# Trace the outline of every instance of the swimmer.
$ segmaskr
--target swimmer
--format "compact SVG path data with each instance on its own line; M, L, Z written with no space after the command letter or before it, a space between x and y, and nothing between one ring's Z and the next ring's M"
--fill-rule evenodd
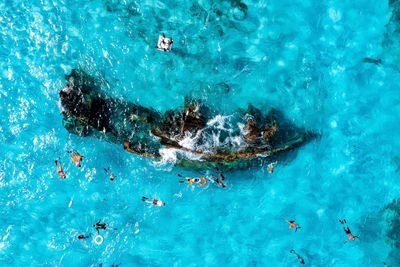
M142 198L142 202L143 201L147 203L155 205L161 207L161 206L165 206L165 203L160 200L152 199L148 198L143 196Z
M225 188L225 185L221 182L223 181L219 180L219 178L214 175L211 175L214 177L215 181L216 182L223 188Z
M78 239L82 240L85 239L89 238L93 235L91 233L88 235L81 235L83 234L78 235Z
M350 240L355 240L355 238L359 238L358 236L354 236L351 232L349 228L345 219L341 220L338 221L343 225L344 225L344 230L347 235L348 235L348 239L343 243L345 243Z
M301 264L305 264L305 262L303 258L292 249L291 251L290 249L290 253L293 253L299 261Z
M68 151L68 155L69 154L71 158L74 162L77 167L81 167L80 162L83 160L81 159L86 157L80 155L75 149L70 150L72 151Z
M216 167L217 171L219 171L219 174L220 178L216 177L218 176L212 175L214 177L215 181L216 182L223 188L226 186L221 182L225 180L225 178L222 171L219 170L218 167L217 168Z
M99 231L100 229L104 230L111 229L113 228L107 227L105 226L109 223L101 223L100 224L101 220L100 218L99 221L94 225L92 226L95 227L96 230L99 235Z
M105 169L104 167L105 172L110 176L111 183L112 181L113 183L113 180L117 177L115 176L114 175L111 171L110 168Z
M268 171L271 175L273 173L274 169L274 165L278 164L277 163L277 161L273 162L269 164L268 165Z
M178 177L180 177L186 179L186 181L183 180L179 181L179 183L185 183L187 181L190 184L197 183L201 180L199 178L195 178L185 177L179 174L178 173Z
M385 263L387 262L384 262L382 263L386 266L384 267L391 267Z
M297 225L295 222L295 220L291 221L290 221L285 218L285 219L289 224L290 225L289 228L292 229L290 228L295 228L295 232L297 232L298 229L302 229L301 228L298 223Z
M65 180L66 176L66 172L63 171L62 166L60 159L60 158L57 160L55 160L55 163L57 167L57 170L60 175L59 179L64 178Z
M216 170L219 171L219 174L222 182L223 180L224 182L225 178L222 171L217 167L216 166Z

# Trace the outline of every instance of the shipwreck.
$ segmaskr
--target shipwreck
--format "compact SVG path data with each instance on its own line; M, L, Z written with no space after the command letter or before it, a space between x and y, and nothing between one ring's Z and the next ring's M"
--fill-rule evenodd
M218 165L228 168L241 168L246 167L254 161L267 160L278 154L297 147L316 136L313 132L302 130L291 123L279 112L272 109L263 112L251 105L245 110L240 110L234 114L226 116L218 115L199 100L186 98L183 109L169 110L162 114L151 108L144 107L140 105L111 97L104 92L96 79L81 70L73 69L70 75L66 75L66 86L59 92L61 111L63 118L63 126L71 133L85 137L90 136L110 142L122 145L126 151L155 160L161 160L166 151L173 151L176 157L175 163L179 165L192 168L201 167L214 167Z

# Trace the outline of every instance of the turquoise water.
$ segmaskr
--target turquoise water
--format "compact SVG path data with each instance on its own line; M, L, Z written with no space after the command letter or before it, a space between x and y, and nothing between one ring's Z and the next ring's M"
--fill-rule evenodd
M305 1L281 0L244 2L248 8L246 18L238 8L225 1L191 3L171 1L43 1L3 1L0 5L0 54L1 58L0 87L0 136L3 153L0 164L0 264L15 266L106 266L120 263L124 266L293 266L299 263L290 250L295 249L310 266L382 266L384 260L392 266L400 264L380 227L381 221L374 219L383 207L399 196L399 136L400 98L398 82L400 77L395 44L388 45L392 31L386 26L392 16L387 1ZM184 96L190 95L201 99L223 116L251 103L257 107L273 107L281 111L297 125L320 133L321 137L303 146L279 161L273 174L269 174L265 166L226 173L227 189L210 184L204 188L179 183L178 173L190 176L209 174L175 167L168 163L151 161L126 152L118 145L70 134L62 127L58 93L65 83L64 76L77 66L100 78L109 88L107 94L162 111L183 106ZM96 234L92 226L100 217L118 230L103 231L104 243L97 246L92 239L78 240L77 234ZM165 53L154 50L158 37L162 32L174 38L173 52ZM82 168L76 168L66 153L72 146L85 156ZM347 237L338 221L345 217L353 233L361 239L342 244ZM167 203L165 207L148 206L141 201L142 196L155 197ZM54 161L60 156L69 177L59 180ZM285 221L284 217L295 220L303 227L295 233ZM363 63L363 57L382 58L382 65ZM109 166L118 178L112 184L103 170Z

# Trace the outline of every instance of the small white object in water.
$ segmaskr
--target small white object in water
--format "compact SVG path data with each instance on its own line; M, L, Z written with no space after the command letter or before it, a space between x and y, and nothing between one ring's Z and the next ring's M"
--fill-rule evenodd
M337 127L337 123L334 119L332 122L331 120L331 126L332 128L336 128Z
M97 245L101 245L102 244L104 240L102 236L101 235L97 235L94 240L94 241Z
M218 52L221 52L221 48L219 42L218 45Z
M70 208L72 205L73 200L71 198L71 202L70 200L68 207Z

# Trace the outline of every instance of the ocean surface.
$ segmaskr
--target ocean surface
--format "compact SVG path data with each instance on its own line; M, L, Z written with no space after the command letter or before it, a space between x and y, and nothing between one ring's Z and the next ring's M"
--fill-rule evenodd
M395 56L396 44L388 27L392 14L388 1L321 1L317 0L223 1L156 1L100 0L84 1L68 0L40 1L2 0L0 6L0 134L2 155L0 159L0 266L93 266L117 264L124 266L295 266L300 264L290 250L294 249L309 266L382 266L385 261L391 266L399 266L398 250L388 241L379 212L400 195L400 136L400 63ZM217 111L221 119L250 103L260 109L271 107L281 111L296 125L318 133L320 137L300 147L278 161L273 175L263 165L224 173L227 187L223 189L212 183L202 187L179 183L178 174L194 177L211 175L210 171L193 171L176 167L168 160L155 162L124 151L120 145L69 134L63 126L58 93L66 83L64 76L78 67L102 80L111 96L163 111L182 108L185 96L196 97ZM172 52L164 53L154 48L161 33L174 39ZM100 219L117 230L100 231L105 241L100 245L95 244L96 231L92 226ZM66 152L73 147L85 156L81 168L76 168ZM352 232L361 238L343 244L347 237L338 219L347 219ZM163 208L141 202L142 196L160 199L167 204ZM54 160L60 158L68 179L59 179ZM295 232L284 219L296 220L302 228ZM103 169L108 167L118 176L112 183ZM382 64L364 63L364 57L382 59ZM77 235L92 233L90 239L78 240Z

